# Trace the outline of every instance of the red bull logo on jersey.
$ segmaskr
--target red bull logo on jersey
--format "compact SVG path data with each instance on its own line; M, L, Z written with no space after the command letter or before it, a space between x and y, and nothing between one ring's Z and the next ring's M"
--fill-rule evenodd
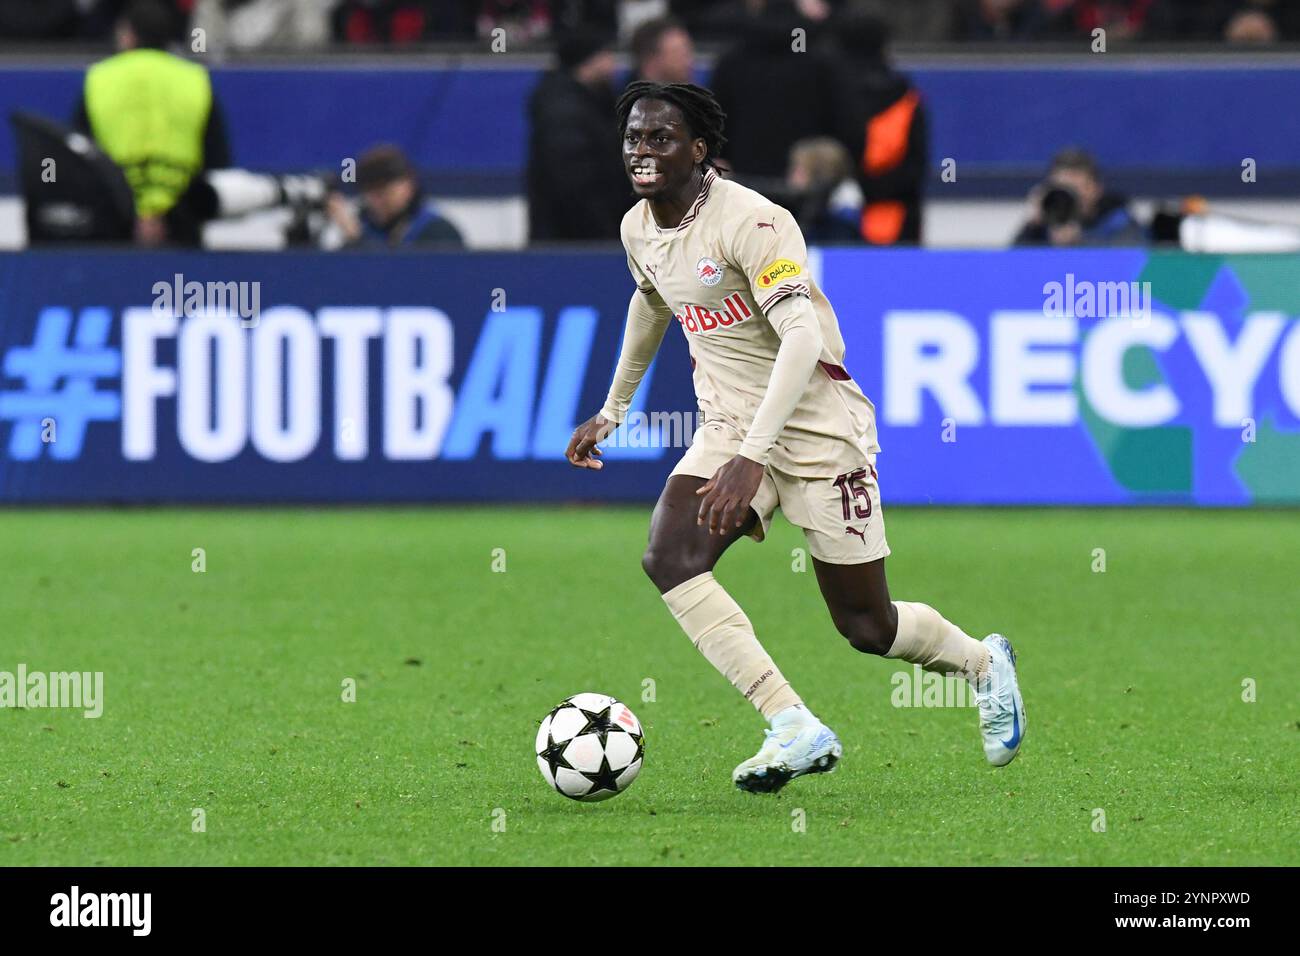
M782 258L774 261L762 270L757 279L757 286L761 289L768 289L773 288L781 282L801 274L801 268L799 264L789 259Z
M734 293L723 299L721 311L711 310L699 305L687 305L683 307L682 314L674 316L687 333L705 334L736 325L751 317L752 313L739 293Z
M723 273L723 266L712 258L702 257L697 263L697 275L701 283L709 288L715 286L721 281Z

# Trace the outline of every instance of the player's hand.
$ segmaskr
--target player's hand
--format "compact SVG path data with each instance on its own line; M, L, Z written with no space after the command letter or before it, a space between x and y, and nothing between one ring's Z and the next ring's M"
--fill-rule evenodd
M617 425L597 414L576 428L566 451L566 458L576 467L600 470L604 464L599 459L603 452L596 445L615 430Z
M703 495L697 521L697 525L707 525L710 534L722 533L731 528L742 526L747 519L749 506L760 486L765 466L741 455L737 455L717 470L713 477L697 490L696 495Z
M162 245L167 239L167 229L165 221L160 217L153 217L141 216L135 221L134 234L136 243L148 247L156 247Z

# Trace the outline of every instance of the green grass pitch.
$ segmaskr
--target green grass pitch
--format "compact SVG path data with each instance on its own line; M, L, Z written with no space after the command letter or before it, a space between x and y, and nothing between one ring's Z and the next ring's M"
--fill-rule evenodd
M717 574L746 609L780 668L845 743L837 773L795 781L779 797L746 795L731 788L729 771L761 743L759 718L689 645L638 568L649 508L11 511L0 514L0 669L104 671L105 713L97 720L66 709L0 709L0 865L557 864L1207 864L1300 864L1300 810L1295 799L1300 733L1296 662L1300 513L1282 512L991 510L887 510L893 597L928 602L977 637L999 629L1016 643L1030 727L1020 758L1003 770L984 764L973 708L894 708L891 675L907 666L854 653L830 626L811 571L792 570L802 537L781 520L766 544L738 543ZM536 724L561 697L589 689L625 699L646 725L647 765L628 793L598 805L575 804L547 789L531 753ZM193 549L204 548L206 571L192 571ZM356 680L356 702L342 700L346 678ZM195 809L204 811L205 832L194 832Z

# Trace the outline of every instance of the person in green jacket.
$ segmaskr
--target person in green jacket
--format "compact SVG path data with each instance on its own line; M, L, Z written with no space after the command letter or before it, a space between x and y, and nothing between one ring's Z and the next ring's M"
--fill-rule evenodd
M216 198L201 173L231 166L230 152L224 123L206 68L164 50L175 33L172 10L158 0L132 0L117 25L117 53L89 67L73 124L94 139L108 156L123 169L134 194L137 218L136 241L146 245L173 244L199 245L202 222L216 214Z

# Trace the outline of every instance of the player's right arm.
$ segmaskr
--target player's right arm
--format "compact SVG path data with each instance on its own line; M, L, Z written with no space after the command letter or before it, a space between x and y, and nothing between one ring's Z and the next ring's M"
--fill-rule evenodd
M597 445L624 421L634 395L650 363L657 352L672 316L672 311L629 256L629 267L639 282L630 302L622 345L613 380L602 410L575 429L565 455L575 467L600 469L603 463L598 460L601 452Z

